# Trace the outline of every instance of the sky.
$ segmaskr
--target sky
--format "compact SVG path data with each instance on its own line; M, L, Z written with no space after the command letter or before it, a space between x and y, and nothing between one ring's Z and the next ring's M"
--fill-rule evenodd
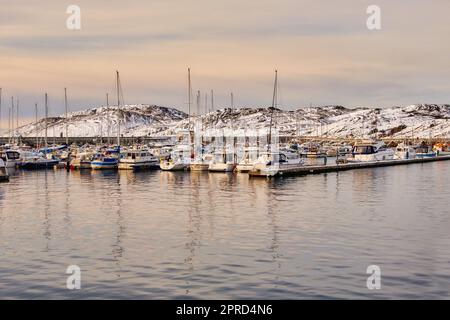
M157 104L187 111L187 68L191 67L193 89L204 93L214 89L216 107L230 106L230 92L234 93L235 107L270 106L275 68L279 73L279 105L287 110L310 105L379 106L406 105L418 103L450 103L450 22L450 0L339 0L197 0L193 1L175 0L95 0L50 1L0 0L0 87L3 88L1 122L4 127L11 96L19 99L21 121L25 121L34 115L34 104L38 102L41 115L45 91L49 94L50 115L57 115L64 111L64 86L68 89L70 110L80 110L92 106L104 105L106 92L111 93L111 100L115 101L115 70L120 70L125 104ZM81 30L69 30L66 26L68 5L78 5L81 10ZM381 30L369 30L366 25L368 6L374 4L381 8Z

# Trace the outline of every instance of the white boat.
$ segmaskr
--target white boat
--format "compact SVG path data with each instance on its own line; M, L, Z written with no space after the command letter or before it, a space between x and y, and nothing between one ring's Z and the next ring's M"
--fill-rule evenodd
M236 171L242 173L247 173L252 170L255 163L258 158L259 154L259 149L256 147L245 147L244 149L244 153L243 157L239 162L236 167Z
M259 157L255 163L253 169L249 173L254 176L266 176L268 177L276 175L280 171L295 168L304 165L304 161L298 153L269 152L265 152Z
M0 158L0 182L5 182L9 181L9 176L7 172L6 165L2 158Z
M228 152L225 150L219 150L214 153L214 156L209 165L208 170L211 172L233 172L236 166L235 158L235 154L232 152Z
M20 151L20 160L19 167L25 169L44 169L53 168L54 166L59 164L60 160L55 158L51 154L47 154L45 157L42 153L38 153L29 151Z
M419 158L427 158L436 157L437 155L438 154L434 151L433 151L432 147L425 145L420 145L422 146L418 146L414 147L416 153L416 157Z
M0 155L0 157L3 161L6 168L14 168L18 166L20 162L20 154L18 151L12 150L5 150L7 151L3 151Z
M170 156L165 157L161 159L160 164L160 169L164 171L180 171L187 170L191 163L191 146L187 145L178 145L170 154Z
M159 168L159 164L158 160L150 151L144 150L129 150L121 153L121 156L119 162L119 169L131 170L154 169Z
M402 143L403 144L400 144L396 147L395 152L394 159L399 160L403 160L412 159L416 158L416 152L414 148L410 146L408 146Z
M117 156L111 153L107 152L105 153L97 153L93 158L91 162L91 168L94 170L113 170L118 168L118 164L119 160Z
M213 155L211 154L204 154L200 159L192 161L190 165L190 170L193 171L208 171L210 162L213 160Z
M80 169L91 169L91 162L93 158L94 154L95 153L89 152L82 152L76 154L74 159L71 160L70 164L70 168L77 170Z
M360 144L356 144L353 148L352 153L347 159L348 162L369 162L378 161L393 160L395 152L391 149L386 148L385 143L372 144L374 143L362 143Z

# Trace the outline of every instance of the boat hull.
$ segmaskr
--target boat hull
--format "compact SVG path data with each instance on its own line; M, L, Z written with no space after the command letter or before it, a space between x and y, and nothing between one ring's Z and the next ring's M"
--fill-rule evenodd
M189 166L183 163L175 163L165 162L161 162L160 165L160 169L164 171L183 171L188 169L189 167Z
M20 163L19 167L23 169L31 170L48 169L53 169L55 165L59 164L59 160L53 160L51 161L34 161L24 162Z
M194 163L190 165L190 170L193 171L208 171L209 167L209 164L207 163Z
M211 172L233 172L235 168L235 165L233 164L224 164L220 163L218 164L210 164L208 170Z
M150 161L146 162L135 162L137 163L129 162L119 162L118 168L121 170L145 170L158 169L159 167L158 163L154 161Z
M238 164L236 167L236 171L240 173L247 173L253 170L254 165L252 164Z
M94 161L92 162L91 163L91 169L94 170L114 170L118 168L118 163L104 162L98 162Z

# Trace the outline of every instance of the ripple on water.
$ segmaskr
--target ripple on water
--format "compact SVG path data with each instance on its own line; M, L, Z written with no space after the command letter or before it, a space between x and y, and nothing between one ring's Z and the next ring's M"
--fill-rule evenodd
M302 177L292 177L269 181L264 179L249 180L246 175L172 173L168 172L116 173L67 172L63 171L17 172L11 176L11 183L0 185L0 294L2 298L17 299L99 299L167 299L248 298L257 299L412 298L449 298L450 272L448 193L450 186L450 163L431 163L426 164L352 171ZM82 291L70 291L65 288L67 265L78 264L82 271ZM378 264L382 270L382 290L369 292L366 287L366 267L372 264Z

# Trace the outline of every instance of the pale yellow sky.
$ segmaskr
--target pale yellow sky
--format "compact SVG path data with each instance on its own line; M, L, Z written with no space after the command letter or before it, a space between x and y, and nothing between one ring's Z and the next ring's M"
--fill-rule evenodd
M311 104L373 105L382 106L427 102L432 103L450 103L449 22L450 0L416 0L378 1L355 0L261 0L257 1L217 0L89 1L45 1L1 0L0 25L0 85L3 89L2 119L6 118L11 96L19 97L24 119L33 114L35 101L42 105L44 92L49 92L51 115L63 112L63 88L68 87L71 109L79 109L105 103L105 92L114 93L114 71L120 69L126 103L149 103L187 109L186 68L191 66L193 87L204 92L215 89L216 107L229 105L229 92L234 91L236 106L266 106L270 104L274 68L279 70L281 92L280 103L290 109ZM381 7L382 30L370 32L366 26L366 7L374 3ZM74 32L66 28L66 7L71 4L80 5L82 29Z

